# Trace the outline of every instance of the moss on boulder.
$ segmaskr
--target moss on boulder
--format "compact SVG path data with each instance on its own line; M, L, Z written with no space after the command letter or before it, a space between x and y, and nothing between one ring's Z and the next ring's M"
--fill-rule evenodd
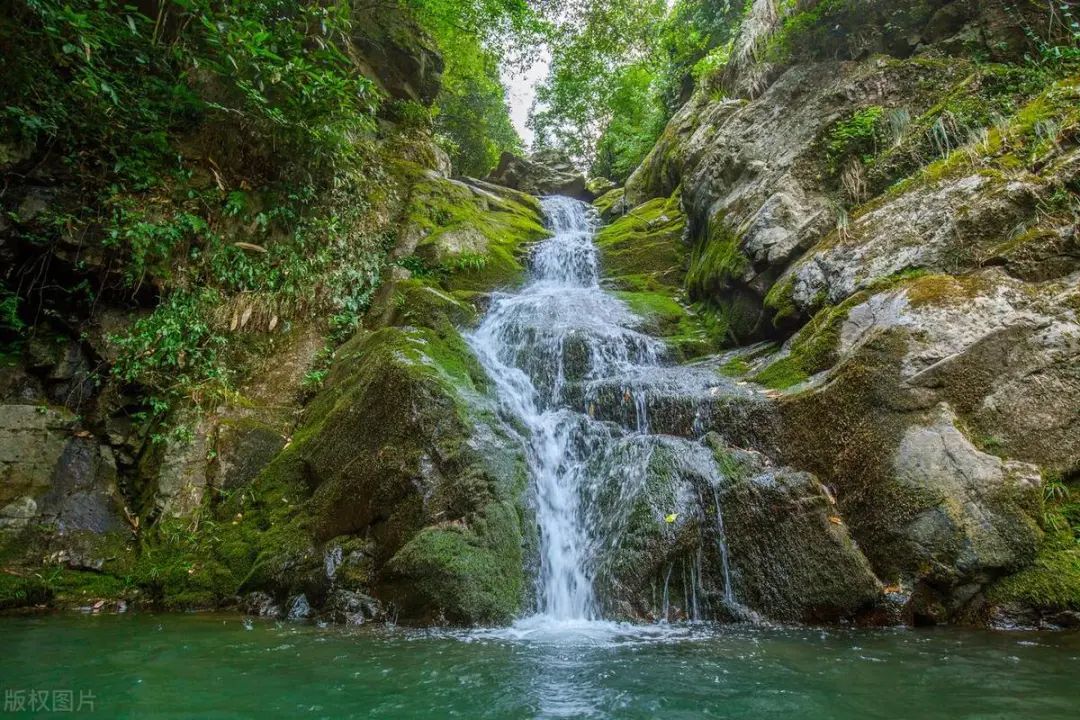
M406 266L437 277L445 288L459 290L486 290L520 283L525 277L523 258L527 246L547 236L538 201L530 195L475 180L453 180L437 177L427 177L413 186L401 225L399 243L392 256Z
M677 191L669 197L651 200L629 211L600 230L596 238L605 284L637 314L644 319L644 330L664 340L679 358L687 359L704 354L725 341L727 326L706 308L691 307L685 302L683 287L688 253L684 242L685 218Z

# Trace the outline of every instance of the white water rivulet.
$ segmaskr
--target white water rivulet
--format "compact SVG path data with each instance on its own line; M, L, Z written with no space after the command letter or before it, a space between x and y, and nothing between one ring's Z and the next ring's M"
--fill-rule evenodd
M524 427L527 458L535 495L535 511L540 537L536 614L524 622L536 625L580 624L604 619L620 603L616 593L603 594L614 573L608 566L628 524L625 509L647 483L649 463L659 447L714 485L719 481L710 451L699 443L650 434L644 396L630 385L620 385L620 392L633 412L624 424L594 420L590 405L597 387L649 374L662 366L665 344L635 329L641 322L619 299L601 289L594 235L597 223L594 211L587 204L556 196L542 201L553 236L538 246L532 259L532 280L517 294L497 294L482 324L468 340L497 385L503 408ZM668 567L657 602L660 618L667 618L668 584L682 583L686 618L697 619L707 615L701 595L701 550L672 577L674 566ZM718 502L712 528L722 566L724 603L733 605L722 519ZM666 508L656 508L657 522L662 522Z

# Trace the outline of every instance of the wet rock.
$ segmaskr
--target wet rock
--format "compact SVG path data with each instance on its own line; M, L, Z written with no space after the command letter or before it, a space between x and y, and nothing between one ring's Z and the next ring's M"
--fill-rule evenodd
M282 615L281 607L275 603L274 599L267 593L259 591L246 594L241 601L241 607L246 614L258 617L276 618Z
M373 595L396 606L401 621L465 623L506 621L519 610L524 588L523 533L518 510L526 482L519 448L494 419L482 392L488 382L455 331L390 327L358 337L341 349L325 390L315 399L303 441L290 448L302 481L313 487L311 524L318 542L346 536L367 536L373 545L371 554L343 546L341 562L331 561L335 583L364 574ZM326 582L326 553L319 553L313 570Z
M593 201L593 205L599 214L602 221L606 223L610 223L617 218L626 214L630 209L629 203L625 200L625 190L622 188L616 188L605 193L599 196Z
M730 555L737 601L772 619L831 621L856 617L874 608L882 599L882 588L869 562L851 536L832 494L810 474L773 466L759 453L732 451L720 446L717 454L728 481L718 493Z
M291 598L287 604L286 619L295 621L309 619L314 615L313 611L305 595L299 595Z
M616 183L609 179L604 177L595 177L588 180L586 184L586 189L591 193L594 198L598 198L617 188Z
M759 446L768 436L774 409L768 398L757 387L723 376L716 362L706 362L695 365L651 368L589 383L584 398L585 409L596 419L616 422L628 428L698 439L711 429L721 434L729 445L745 447Z
M54 523L59 532L88 531L95 533L105 533L122 529L125 525L122 520L123 503L117 488L117 473L115 461L108 447L99 445L91 438L75 437L66 444L51 478L49 490L38 501L39 513Z
M525 193L471 179L453 180L430 176L421 178L412 187L407 205L404 210L397 244L391 254L393 258L403 260L413 255L428 269L441 271L446 275L441 290L487 291L520 283L525 275L523 259L528 245L549 235L543 226L538 201Z
M331 592L321 612L321 616L334 623L348 625L361 625L367 622L383 620L384 612L378 601L367 595L354 591L338 589Z
M829 493L810 475L772 466L762 454L727 449L717 435L710 438L710 445L661 437L635 436L614 442L614 448L593 472L598 479L597 512L603 515L597 573L601 596L614 614L639 619L741 618L755 614L774 619L832 621L856 616L872 608L881 599L881 588L868 562L850 536Z

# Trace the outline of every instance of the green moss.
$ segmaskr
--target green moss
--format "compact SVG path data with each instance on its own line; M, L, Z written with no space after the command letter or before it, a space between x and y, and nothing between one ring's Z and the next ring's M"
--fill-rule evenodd
M851 296L838 305L825 307L817 312L792 341L789 354L768 366L755 376L754 381L774 389L788 389L831 367L836 361L836 350L840 332L850 310L873 295L901 287L907 288L909 302L915 305L951 298L959 299L973 297L982 285L979 279L972 277L955 278L951 276L931 275L925 269L915 268L902 271L876 281L870 287ZM776 284L767 296L766 305L777 309L777 317L788 317L782 310L789 308L788 312L796 312L791 296L792 285L788 279ZM818 304L824 304L823 297Z
M681 284L685 260L685 252L682 242L686 219L681 209L678 192L669 198L655 199L635 208L602 229L595 240L604 273L618 286L621 277L649 277L657 284L675 287Z
M749 362L744 358L740 356L734 356L725 362L720 369L721 373L729 377L742 377L749 373L751 369Z
M1047 539L1030 567L1003 579L994 585L988 593L988 599L994 604L1016 604L1044 611L1080 611L1080 545L1070 532L1059 532Z
M593 205L603 217L624 200L625 194L624 188L615 188L605 193L593 201Z
M892 184L886 195L893 198L913 189L970 173L1010 176L1022 171L1037 171L1040 160L1052 153L1080 126L1080 77L1072 76L1050 83L1044 74L1008 66L983 66L959 84L939 103L913 122L902 141L877 160L877 164L887 169L889 180L900 174L915 173L911 177ZM983 131L981 141L971 142L972 133ZM927 164L923 159L927 157L938 158Z
M764 299L764 307L772 311L772 321L774 326L778 326L785 321L798 317L799 311L794 301L794 282L793 275L787 275L772 286Z
M720 293L730 286L730 281L736 279L744 272L749 262L740 249L740 238L726 226L722 213L710 219L707 235L697 246L691 256L685 283L691 297L696 300L703 300Z
M866 299L867 293L859 293L839 305L825 308L818 312L791 342L789 354L766 367L752 379L756 382L774 389L787 389L806 381L810 377L831 367L836 362L836 350L839 340L840 331L850 309Z
M71 570L55 566L45 566L32 571L27 571L17 575L0 571L0 610L6 610L37 606L62 607L80 607L92 604L99 600L121 599L131 596L135 589L129 580L104 573Z
M644 330L655 337L662 338L681 360L687 360L706 354L723 342L726 326L718 329L706 310L688 308L670 295L660 292L637 292L615 291L615 295L625 302L633 312L644 319Z
M524 595L524 579L520 519L513 505L508 503L493 503L468 526L436 526L424 528L391 559L386 568L389 583L398 589L393 593L409 617L430 621L448 621L455 624L487 624L508 622L520 611Z
M656 334L663 336L671 334L672 329L681 325L687 317L687 309L670 296L656 292L634 292L616 291L614 294L626 303L634 313L644 318L647 322L651 330L655 330Z
M605 275L605 281L628 306L645 320L645 330L661 338L683 359L689 359L711 351L724 341L728 325L716 322L715 312L699 305L687 306L682 299L686 251L683 240L686 222L677 192L670 197L651 200L620 217L599 232L596 241Z
M543 227L539 203L531 196L504 189L478 189L461 182L432 177L414 185L402 224L403 232L420 237L415 252L420 264L432 273L450 290L484 290L516 284L524 278L524 268L521 259L526 244L540 240L550 233Z
M910 304L914 307L929 305L937 306L960 303L973 299L986 290L986 280L977 276L923 275L916 276L909 282L905 283L907 298Z
M773 389L784 390L795 386L807 381L810 376L803 368L803 363L799 358L785 357L771 364L754 376L753 381Z

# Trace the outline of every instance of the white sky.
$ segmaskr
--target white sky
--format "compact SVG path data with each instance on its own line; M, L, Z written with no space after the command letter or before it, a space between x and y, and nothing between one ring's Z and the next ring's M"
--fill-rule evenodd
M525 143L526 149L530 149L533 139L533 133L526 125L536 93L536 86L547 76L551 60L550 51L545 47L538 51L532 64L523 70L515 72L504 68L502 79L507 89L511 120Z

